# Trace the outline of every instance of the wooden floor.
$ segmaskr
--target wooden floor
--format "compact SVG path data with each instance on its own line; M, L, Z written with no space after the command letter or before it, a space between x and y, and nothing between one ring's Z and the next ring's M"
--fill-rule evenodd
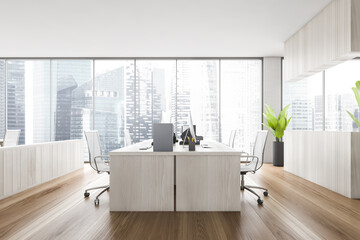
M246 184L258 184L269 188L269 196L265 198L263 206L258 206L255 197L248 192L242 193L241 213L176 212L156 213L152 212L144 213L135 212L109 213L109 194L105 192L101 198L99 207L95 207L93 201L95 193L91 194L89 199L83 199L83 192L86 187L104 184L109 180L107 175L97 175L87 164L84 169L75 172L9 198L0 201L0 239L267 239L360 239L360 200L352 200L325 189L270 165L265 165L257 174L248 176L246 180Z

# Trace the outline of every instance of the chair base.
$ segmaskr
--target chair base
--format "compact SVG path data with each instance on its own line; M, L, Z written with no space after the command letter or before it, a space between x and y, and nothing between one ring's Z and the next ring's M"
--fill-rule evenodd
M268 189L262 187L256 186L245 185L244 178L245 174L241 174L241 184L240 188L243 192L243 190L247 190L253 194L258 197L257 202L260 205L262 205L263 201L259 195L253 190L251 188L259 189L264 190L263 194L264 196L268 196Z
M110 188L109 184L104 186L100 186L86 189L84 193L84 197L86 198L90 196L90 193L88 191L92 190L103 189L96 197L94 201L96 207L97 206L99 205L99 198L104 192L109 190Z

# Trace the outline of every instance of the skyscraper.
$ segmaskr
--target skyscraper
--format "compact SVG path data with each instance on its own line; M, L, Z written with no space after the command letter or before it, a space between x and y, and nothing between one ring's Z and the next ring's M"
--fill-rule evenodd
M6 117L5 107L6 101L6 90L5 68L5 62L4 60L0 60L0 138L4 138L3 137L5 133Z
M106 155L108 151L110 151L124 146L125 116L125 93L124 89L126 72L127 70L125 66L122 66L95 76L95 82L95 128L99 133L103 150Z
M7 117L8 121L7 124L8 129L17 129L21 130L19 141L19 144L25 144L25 61L21 60L8 60L7 83Z
M90 112L92 112L92 60L54 60L52 63L52 78L53 82L52 99L52 107L53 131L52 138L55 140L64 140L82 138L84 129L91 129L90 126L92 120ZM83 117L84 113L87 117Z
M77 88L78 86L72 75L58 79L56 99L57 103L56 108L54 126L55 124L55 141L58 141L71 139L71 134L70 129L72 124L76 123L76 121L71 122L73 111L72 101L73 99L73 90ZM81 126L76 126L79 127L84 128Z
M208 139L219 140L219 99L218 66L217 61L210 60L196 61L191 61L183 60L178 62L178 71L177 94L177 123L178 132L180 132L183 125L187 125L190 112L191 111L193 122L196 127L197 134L203 136Z
M137 73L137 89L136 116L137 141L143 141L152 138L152 131L153 123L160 123L162 119L162 115L167 109L166 105L165 88L165 78L163 69L151 68L142 68L142 74Z
M50 90L50 60L30 60L26 62L26 73L29 69L32 76L28 76L30 77L25 79L32 82L32 89L25 89L25 91L28 95L32 91L32 106L26 107L26 113L25 118L27 119L27 115L33 119L32 125L25 125L27 132L31 131L33 133L27 135L26 140L27 143L39 143L46 142L50 141L50 122L51 124L50 115Z

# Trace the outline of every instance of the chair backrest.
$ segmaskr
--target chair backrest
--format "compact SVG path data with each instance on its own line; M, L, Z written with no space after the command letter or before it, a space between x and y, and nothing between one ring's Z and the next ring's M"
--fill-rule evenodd
M259 159L259 161L255 167L255 171L262 167L263 163L264 153L266 142L268 134L268 130L259 130L258 132L257 130L257 135L255 141L253 151L253 155L258 157ZM256 159L252 160L256 162Z
M14 146L18 145L19 139L20 134L21 130L6 130L6 132L4 138L3 146L6 147Z
M89 156L89 160L91 167L97 171L102 171L105 164L102 158L100 157L95 159L95 157L103 155L102 154L102 153L99 135L98 136L98 131L88 130L90 131L84 131L85 136L88 148Z
M236 130L231 130L231 131L228 144L229 147L234 148L234 143L236 134Z

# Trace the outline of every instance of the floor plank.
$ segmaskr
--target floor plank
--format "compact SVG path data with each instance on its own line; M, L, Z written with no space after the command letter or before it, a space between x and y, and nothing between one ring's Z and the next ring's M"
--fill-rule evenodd
M93 201L97 192L92 193L89 199L83 199L83 192L86 187L106 184L108 180L108 175L98 175L87 165L82 169L47 183L0 201L0 239L359 239L360 233L360 200L352 200L284 171L280 168L265 164L259 172L246 176L246 184L263 186L269 188L269 196L264 198L263 206L258 205L254 196L248 192L241 192L241 213L219 212L109 212L109 193L104 193L100 201L100 206L95 207Z

